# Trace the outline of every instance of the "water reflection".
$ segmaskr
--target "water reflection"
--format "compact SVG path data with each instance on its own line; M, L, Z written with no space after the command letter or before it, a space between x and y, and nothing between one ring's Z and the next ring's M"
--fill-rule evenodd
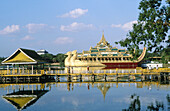
M127 109L123 109L123 111L140 111L141 109L141 101L139 96L135 94L133 94L132 96L131 94L130 101L131 101L129 107ZM163 111L166 110L165 107L164 103L157 100L155 100L154 104L153 102L151 103L147 106L147 110L152 111L161 111L159 110ZM167 96L168 108L167 109L168 111L170 107L169 106L170 101L169 100L169 93Z
M25 85L24 84L22 85L23 84L19 85L15 84L10 85L4 84L0 86L6 88L7 86L7 94L2 96L2 98L12 105L19 111L20 111L27 108L28 107L34 104L38 99L49 91L50 90L44 89L46 88L42 85L41 84L38 88L38 85L31 85L31 89L29 84ZM8 92L11 91L11 93Z
M105 100L106 95L107 91L111 88L110 84L109 84L103 83L105 84L99 84L97 87L101 92L103 96L104 100Z
M131 94L130 100L131 98L131 102L128 109L123 109L123 111L140 111L141 109L141 103L139 98L140 97L135 94L133 94L132 96Z
M164 103L163 102L155 101L155 103L156 104L152 103L148 106L147 105L147 109L151 111L155 111L164 110Z
M5 96L2 96L5 100L11 104L17 108L15 109L19 109L17 110L19 111L26 108L27 107L31 106L33 104L42 96L49 91L47 90L28 90L24 91L19 91L4 95Z
M167 94L170 89L169 84L163 84L156 80L151 81L149 80L141 81L137 81L129 80L125 78L118 78L118 80L113 76L108 76L106 79L105 76L96 76L94 81L94 77L90 76L81 76L81 80L79 76L73 76L69 77L65 76L60 76L55 78L55 82L54 80L42 83L40 82L24 83L6 83L0 84L0 89L1 93L4 90L8 93L1 95L3 99L14 106L18 110L35 110L35 107L31 107L35 104L38 105L43 102L42 107L38 110L48 110L47 108L51 107L54 111L56 107L59 110L86 110L87 107L91 108L91 111L97 110L102 111L107 105L108 110L110 109L121 110L128 111L135 110L137 111L146 109L147 110L157 110L158 108L163 110L167 110L165 102L163 99L167 99L169 105L170 98ZM166 97L162 98L161 96L159 101L159 94L166 94ZM67 104L70 109L66 109ZM153 94L155 97L148 96ZM151 98L154 98L154 100L150 101ZM156 91L158 94L154 95ZM147 100L147 105L144 105L146 102ZM62 107L58 106L59 103ZM4 107L1 104L0 107ZM68 104L71 103L72 105ZM95 107L95 109L92 108Z

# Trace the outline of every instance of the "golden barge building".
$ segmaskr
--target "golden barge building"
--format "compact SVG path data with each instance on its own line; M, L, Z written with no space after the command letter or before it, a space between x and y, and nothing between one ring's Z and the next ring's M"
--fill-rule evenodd
M112 47L106 40L103 33L101 40L100 40L95 47L90 47L90 50L88 51L84 51L84 49L82 53L77 53L77 50L67 52L68 57L65 60L65 66L68 67L68 66L73 67L86 67L88 66L93 67L97 67L114 68L135 68L137 67L139 62L143 60L144 57L146 52L146 48L144 48L142 53L138 59L133 61L130 59L134 57L130 54L129 54L127 50L123 49L119 49L116 47Z

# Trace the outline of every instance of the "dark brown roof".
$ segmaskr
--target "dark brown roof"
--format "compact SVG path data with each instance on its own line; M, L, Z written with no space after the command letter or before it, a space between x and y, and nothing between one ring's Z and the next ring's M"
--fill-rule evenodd
M22 51L30 57L37 61L38 62L45 62L42 58L41 56L40 56L33 50L20 48Z

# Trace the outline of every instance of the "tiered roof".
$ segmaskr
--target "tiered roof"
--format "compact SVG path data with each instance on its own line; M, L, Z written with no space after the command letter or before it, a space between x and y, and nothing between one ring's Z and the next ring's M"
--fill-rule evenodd
M78 53L78 57L87 56L99 56L97 55L102 56L109 56L107 55L114 56L132 56L124 49L118 49L117 47L113 47L110 45L111 44L107 42L104 36L104 32L101 39L98 44L94 47L90 47L90 50L88 51L84 51L84 49L82 53Z
M99 43L96 44L98 45L94 48L102 49L102 48L106 49L104 48L109 48L109 49L113 47L110 45L111 44L107 42L104 36L104 32L102 35L101 41L100 39Z

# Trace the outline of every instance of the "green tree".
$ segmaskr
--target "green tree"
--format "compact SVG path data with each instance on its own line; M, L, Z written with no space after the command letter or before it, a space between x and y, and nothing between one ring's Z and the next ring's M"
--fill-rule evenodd
M53 61L54 55L52 54L44 54L40 56L43 57L41 58L47 62L52 63Z
M60 53L58 54L57 54L55 58L56 62L59 62L61 66L64 66L64 61L66 57L67 56L61 53Z
M163 0L142 0L139 5L139 8L138 8L140 11L138 19L136 24L133 25L133 30L128 32L127 37L126 39L116 42L115 43L127 48L134 58L135 60L139 55L139 47L140 45L146 47L147 47L147 51L153 52L155 53L160 51L164 49L165 48L163 44L163 43L167 43L169 44L170 35L168 35L168 31L170 27L170 0L167 0L163 6ZM134 52L135 49L135 54Z
M0 57L0 65L2 61L6 59L5 57Z

